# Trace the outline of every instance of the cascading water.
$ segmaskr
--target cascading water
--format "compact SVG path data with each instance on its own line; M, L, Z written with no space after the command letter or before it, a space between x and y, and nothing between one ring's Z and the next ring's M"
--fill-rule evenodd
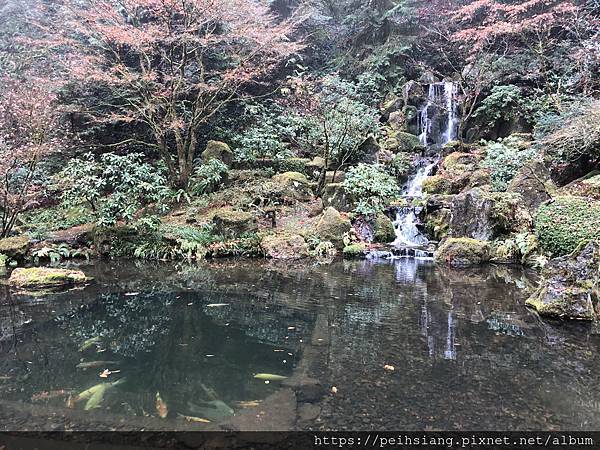
M429 148L431 144L442 145L456 139L458 119L457 112L457 86L451 80L438 83L433 83L429 85L427 102L418 114L420 131L419 138L421 144ZM422 206L413 206L416 200L422 198L422 188L425 178L429 176L439 162L440 157L436 154L432 157L424 157L419 160L417 172L408 181L404 187L403 193L408 205L397 209L394 223L396 238L393 244L396 248L409 247L422 247L428 244L428 240L420 232L418 228L419 222L418 216L421 212ZM413 251L411 256L427 256L426 252Z

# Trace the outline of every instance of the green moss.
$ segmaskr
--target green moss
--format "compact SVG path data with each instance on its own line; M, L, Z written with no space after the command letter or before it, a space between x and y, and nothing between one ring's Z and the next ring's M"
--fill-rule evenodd
M435 256L437 261L446 263L452 266L467 266L480 264L490 260L490 246L488 242L478 240L469 238L448 238L438 249Z
M452 191L451 181L442 175L435 175L426 178L423 183L422 188L424 193L431 194L448 194Z
M9 283L13 286L31 288L29 289L55 287L81 283L91 280L82 271L76 270L70 270L50 268L18 268L13 271L9 279Z
M308 185L309 183L308 179L304 174L297 172L286 172L281 174L276 175L273 177L273 181L282 183L283 184L287 184L291 182L295 182L304 185Z
M233 153L230 148L226 143L218 141L214 141L210 140L212 141L208 141L206 149L203 152L201 156L204 161L208 161L212 159L217 159L221 161L228 166L231 166L233 159Z
M343 253L344 257L351 258L363 257L366 250L366 248L365 244L361 243L355 243L357 244L352 244L345 247L344 246Z
M598 235L600 228L600 202L581 197L564 196L555 198L553 202L542 205L535 216L535 232L542 248L550 252L554 255L564 255L573 252L582 241L587 242Z
M400 152L414 152L420 149L421 145L418 137L410 133L404 132L397 132L394 137L397 142L397 150Z
M14 236L16 237L5 238L0 240L0 253L5 255L12 259L19 260L23 260L26 256L29 248L31 244L31 240L26 236Z
M378 214L375 219L373 227L373 238L374 242L379 243L386 243L393 242L395 238L395 231L393 223L390 218L383 214Z
M293 172L297 173L306 174L307 172L307 166L310 162L310 160L305 158L286 158L288 159L281 160L278 165L278 171L285 172Z

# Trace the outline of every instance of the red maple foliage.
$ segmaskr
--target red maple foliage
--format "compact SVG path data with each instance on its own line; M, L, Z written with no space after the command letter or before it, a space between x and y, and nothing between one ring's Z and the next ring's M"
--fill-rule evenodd
M60 114L56 108L56 84L45 78L28 77L21 73L18 77L5 74L0 79L0 236L5 237L10 234L20 213L36 204L40 194L44 191L43 186L36 179L38 164L44 157L61 150L62 146L59 129Z
M87 110L96 120L145 126L152 138L138 142L155 149L166 164L173 185L186 189L191 174L201 127L227 104L236 100L245 87L261 82L291 55L301 49L302 45L289 39L297 23L294 19L280 21L270 13L265 3L252 0L122 0L118 2L108 0L90 1L61 0L53 3L47 16L54 19L38 26L45 31L44 46L53 46L67 70L69 79L79 85L105 92L98 107Z

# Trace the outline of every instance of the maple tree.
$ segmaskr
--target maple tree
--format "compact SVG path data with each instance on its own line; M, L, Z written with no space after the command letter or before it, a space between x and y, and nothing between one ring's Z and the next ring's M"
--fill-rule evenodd
M23 76L18 77L5 74L0 78L0 236L5 237L9 235L14 227L20 213L36 204L44 190L43 184L37 179L38 165L43 158L61 150L63 146L62 134L60 132L60 113L56 108L56 84L49 79Z
M204 136L200 136L201 127L206 126L210 119L227 105L259 85L290 56L302 48L302 44L289 39L297 23L297 19L279 20L271 14L266 3L249 0L133 0L81 2L70 0L54 2L46 16L54 19L39 25L47 34L42 44L52 46L63 61L69 78L79 88L99 92L100 101L95 104L82 104L81 110L94 120L101 122L143 125L149 137L135 137L113 144L120 145L131 143L141 144L156 150L166 165L171 183L179 188L187 189L198 147Z

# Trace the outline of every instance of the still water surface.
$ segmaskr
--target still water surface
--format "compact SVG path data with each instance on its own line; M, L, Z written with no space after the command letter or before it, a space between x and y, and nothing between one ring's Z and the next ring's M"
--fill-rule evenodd
M335 385L337 392L316 401L321 413L316 420L297 422L302 428L351 430L370 429L465 430L544 429L600 429L600 394L596 388L600 361L597 351L598 337L586 326L542 322L522 305L535 277L518 269L492 266L467 270L442 269L431 262L405 259L394 261L338 261L325 265L312 264L286 265L252 261L230 261L197 266L155 265L111 262L82 267L96 280L84 289L35 296L4 290L0 302L0 403L10 404L14 420L3 416L5 429L57 428L44 420L44 413L70 417L71 427L88 414L124 428L138 429L134 418L158 418L157 393L166 407L165 427L178 429L192 417L218 422L258 405L281 387L281 382L253 378L258 372L289 377L300 363L329 390ZM103 386L101 395L89 396L81 393L101 383L115 383ZM29 410L27 422L17 416L18 404ZM302 353L309 344L320 351Z

